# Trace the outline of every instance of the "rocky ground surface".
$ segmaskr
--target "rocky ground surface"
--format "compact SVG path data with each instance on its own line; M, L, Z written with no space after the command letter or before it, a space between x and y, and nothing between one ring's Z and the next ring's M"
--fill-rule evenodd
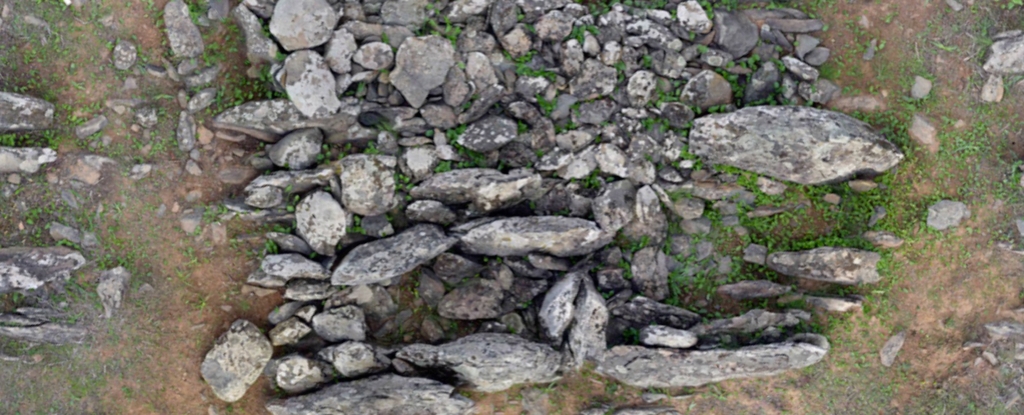
M661 1L619 3L512 0L478 1L177 0L128 5L75 0L68 5L0 2L4 73L0 79L0 168L6 209L0 215L0 358L13 369L0 376L0 395L18 413L402 413L410 407L429 414L586 414L950 412L1013 413L1020 410L1020 280L1021 191L1019 97L1024 91L1024 37L1015 3L858 5L825 3L778 5ZM953 39L955 28L970 29L978 38Z

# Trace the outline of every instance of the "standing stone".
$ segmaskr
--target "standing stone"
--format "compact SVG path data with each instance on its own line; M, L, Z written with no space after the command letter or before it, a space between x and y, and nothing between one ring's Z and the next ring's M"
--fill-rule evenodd
M590 278L586 273L570 272L557 281L545 294L538 316L546 338L560 343L562 335L569 326L573 319L575 301L583 278Z
M822 247L806 251L792 252L777 252L769 255L766 262L768 268L785 275L845 285L852 285L878 282L881 278L877 271L877 265L881 258L878 253L851 248Z
M926 222L930 228L941 231L959 226L962 220L970 218L971 212L969 208L964 203L957 201L942 200L932 205L928 208L928 214Z
M351 222L351 213L345 211L337 201L328 193L321 191L317 191L302 199L295 211L297 233L306 240L310 247L316 252L322 255L329 256L335 256L335 247L346 234L347 228Z
M328 2L324 0L280 0L274 8L273 15L270 20L269 30L285 50L290 51L313 48L328 42L341 16L340 12L335 12Z
M395 202L395 187L394 172L397 165L397 159L392 156L357 154L347 156L340 161L341 167L342 202L346 209L358 215L369 216L381 215L390 210Z
M123 267L118 267L113 269L105 271L100 275L100 281L97 287L97 293L104 308L104 318L108 319L113 316L114 311L120 308L131 276L129 272Z
M201 33L191 19L188 6L181 0L172 0L165 5L163 17L171 50L174 57L179 59L196 58L203 54L205 49Z
M241 31L246 45L246 57L252 64L276 62L279 51L277 43L267 37L264 31L262 21L244 4L240 4L232 10L231 15L234 21Z
M398 89L412 108L421 108L426 101L429 91L444 84L449 71L455 63L455 52L450 42L446 39L435 35L420 37L407 38L399 48L396 57L396 66L390 77L391 83Z
M30 174L38 172L41 166L56 161L57 157L57 153L52 149L48 148L26 147L13 148L9 147L0 147L0 173L23 173Z
M667 298L669 294L667 259L659 245L642 248L634 254L631 263L631 270L635 289L645 296L657 301L661 301Z
M0 92L0 132L13 132L46 129L51 127L55 109L54 105L41 99L19 94L4 92Z
M272 356L273 349L271 344L255 325L245 320L236 320L227 331L217 339L213 348L207 353L201 366L202 377L211 387L216 397L226 402L235 402L241 399L247 390L258 378Z
M423 224L412 227L394 236L363 244L350 251L335 270L331 280L333 285L354 285L375 283L385 281L408 272L433 259L450 248L457 242L456 238L446 236L440 226Z
M308 415L316 413L375 415L391 415L404 414L413 409L417 415L459 415L467 413L474 405L472 401L454 392L454 387L429 379L405 377L390 374L355 381L336 383L314 393L283 399L273 400L267 403L266 408L272 415Z
M589 277L584 277L576 300L572 326L569 333L568 343L576 369L581 368L586 361L600 361L607 347L606 340L606 333L609 315L605 300L597 290Z
M807 107L758 106L745 108L728 114L714 114L696 119L689 136L691 152L704 158L705 163L728 165L796 183L814 185L842 181L860 173L881 173L893 167L904 157L895 146L864 123L843 114Z
M282 138L279 142L267 148L267 156L275 165L293 170L303 170L315 166L317 162L317 158L320 153L323 139L323 135L319 129L313 128L295 131Z
M335 91L336 81L323 58L316 51L302 50L290 54L284 63L284 71L285 77L284 86L289 98L303 115L313 118L324 117L337 113L342 105Z
M71 271L77 270L86 263L85 258L77 251L62 247L42 248L13 247L9 248L0 248L0 294L21 290L32 290L37 289L50 282L66 281L70 276Z

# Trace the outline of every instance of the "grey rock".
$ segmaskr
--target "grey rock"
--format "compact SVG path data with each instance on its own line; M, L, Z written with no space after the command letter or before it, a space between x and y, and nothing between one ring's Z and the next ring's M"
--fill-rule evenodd
M683 90L680 100L684 104L696 106L702 109L707 109L711 107L728 104L732 102L733 92L728 81L720 75L713 71L709 70L705 70L696 75L688 81Z
M500 148L515 139L517 135L517 123L507 118L495 116L490 116L477 121L470 125L458 139L459 144L471 150L479 152L489 152Z
M316 191L303 198L295 209L296 226L298 235L304 238L314 251L322 255L331 256L335 255L335 247L347 233L347 228L352 221L351 213L344 210L338 202L328 193L321 191Z
M703 7L696 1L690 0L679 3L676 10L676 15L679 22L686 31L694 32L702 34L710 32L713 27L712 23Z
M928 208L928 214L926 222L930 228L941 231L959 226L962 220L970 218L971 212L969 208L963 202L946 200L942 200L932 205Z
M749 280L721 286L716 289L717 293L737 301L742 301L758 299L778 297L791 291L791 287L764 280Z
M196 133L197 127L194 117L185 110L180 113L178 125L176 129L176 137L179 150L185 153L190 152L196 146Z
M842 114L806 107L748 107L729 114L714 114L697 119L690 133L690 151L711 163L729 165L769 176L802 184L823 184L844 180L860 173L881 173L895 166L904 157L896 147L874 131L866 124ZM829 154L824 159L817 154Z
M478 333L461 338L453 342L437 346L418 344L405 347L398 352L397 357L424 368L443 368L455 373L463 381L476 390L484 392L498 392L519 384L542 383L557 381L564 356L545 344L533 343L513 334L485 333Z
M505 294L498 282L482 279L474 279L471 283L457 287L443 297L437 307L437 311L441 317L457 320L472 320L495 319L504 314L502 304Z
M405 413L409 410L416 410L415 414L430 415L460 415L468 412L474 405L472 401L458 394L454 394L454 387L429 379L405 377L389 374L359 380L334 384L314 393L286 399L272 400L266 404L267 410L273 415L308 415L314 413L348 413L366 415L393 415Z
M532 42L525 26L519 23L515 28L499 38L502 48L514 58L520 58L525 56L530 50L532 46Z
M431 36L408 38L399 49L395 58L396 66L390 77L392 84L398 89L413 108L419 108L423 106L430 91L444 84L450 70L455 65L455 52L448 40L436 35Z
M218 337L213 347L206 355L201 366L202 377L211 387L216 397L226 402L235 402L241 399L249 387L256 381L271 358L273 351L271 344L255 325L245 320L235 320L227 332Z
M419 296L428 306L437 307L441 300L445 294L445 287L443 282L437 278L422 271L418 279L417 291Z
M895 361L895 360L905 341L907 335L906 331L901 331L888 339L879 352L881 362L884 367L891 367Z
M632 282L636 290L645 296L657 301L661 301L667 298L669 294L667 259L664 253L660 250L659 245L646 247L634 253L631 263L631 270L633 277Z
M683 195L670 195L657 185L651 185L652 189L654 190L662 204L666 206L671 211L685 221L693 220L701 217L705 209L705 202L699 199L690 197Z
M272 345L276 347L296 344L305 336L312 332L311 328L296 317L291 317L280 323L270 330L268 334Z
M428 7L432 4L427 0L387 0L381 5L380 14L385 24L392 25L405 26L414 29L418 29L422 27L428 16Z
M359 307L366 312L372 323L381 321L395 314L398 310L398 306L386 289L379 285L357 285L345 289L334 295L325 303L325 307L337 307L349 305L354 305Z
M300 393L314 389L330 380L331 373L329 368L322 362L293 354L275 360L270 364L274 366L274 383L282 390L288 393Z
M637 296L623 304L609 308L612 319L608 332L610 338L615 334L620 334L624 330L628 328L639 330L647 326L654 324L680 329L688 329L701 321L701 317L695 313L681 308L663 304L642 296Z
M470 96L470 85L468 84L465 72L457 66L453 66L449 71L442 86L444 103L452 107L461 107Z
M569 36L573 28L573 23L575 19L570 15L558 10L553 10L542 16L536 23L535 27L537 35L541 40L551 42L560 42L564 39Z
M196 58L203 54L205 49L201 33L191 19L189 8L182 0L172 0L165 5L163 18L172 54L176 58Z
M55 222L51 222L49 225L49 233L55 241L67 241L76 244L82 244L82 233L77 229Z
M50 282L62 283L70 278L70 273L82 267L86 262L84 257L77 251L62 247L42 248L20 247L0 248L0 293L4 293L21 290L32 290L37 289Z
M449 249L457 242L456 238L446 236L443 230L435 225L418 225L408 229L397 235L360 245L347 254L333 273L331 282L336 285L351 285L366 284L385 281L410 271L418 266L431 260Z
M774 29L777 29L787 33L808 33L823 30L824 24L821 20L813 19L767 18L764 22Z
M792 74L802 81L813 82L817 80L819 76L819 71L802 61L791 56L786 56L782 58L782 60L788 72Z
M623 230L623 235L635 241L640 241L646 237L650 246L659 246L664 242L668 225L667 217L662 210L660 199L651 186L644 186L637 191L634 210L636 215L634 221L628 224Z
M114 49L112 54L112 58L115 68L119 70L128 70L136 63L137 55L137 50L135 46L132 42L124 40L119 40Z
M558 280L546 293L538 313L538 318L545 338L555 341L560 342L563 334L573 320L575 301L583 279L590 277L584 272L570 272Z
M900 247L904 243L903 239L898 237L894 233L886 231L868 231L863 234L864 239L866 240L876 247L888 249L894 249Z
M365 132L359 130L356 124L356 115L343 112L328 118L308 118L288 99L276 99L275 100L251 101L230 109L214 117L210 125L213 128L246 134L262 141L272 143L277 142L283 135L298 129L318 127L328 133L344 131L348 134L356 134L357 137ZM347 107L352 102L346 102Z
M764 63L751 77L745 88L743 100L745 104L762 101L769 98L774 93L781 78L780 72L774 62L769 61Z
M57 158L57 153L51 148L23 147L16 148L0 146L0 173L23 173L30 174L38 172L42 165L54 162Z
M877 270L877 265L881 258L878 253L851 248L822 247L806 251L772 253L767 257L766 266L771 269L784 275L845 285L869 284L878 282L881 278Z
M848 297L843 298L831 297L804 296L803 299L806 304L817 310L827 312L844 313L862 309L863 303L863 299L858 296Z
M798 59L804 59L806 55L814 49L820 44L820 40L818 38L804 34L800 34L796 36L795 52Z
M325 280L329 276L326 269L322 265L299 254L286 254L268 255L264 257L258 270L249 276L248 283L267 288L283 288L291 279L304 279Z
M318 357L332 364L338 376L345 378L351 378L378 373L388 368L392 362L378 349L371 345L357 341L350 341L345 343L324 348L318 353Z
M442 225L447 225L455 221L456 217L455 213L441 202L432 200L417 200L406 207L406 215L409 220L415 222L423 222L434 223Z
M450 284L457 284L467 277L477 274L484 269L483 265L459 255L445 252L436 257L432 268L437 277Z
M274 242L280 251L297 253L306 256L314 252L302 238L295 235L276 232L269 232L264 235L269 239Z
M5 337L13 340L32 343L42 343L54 345L72 344L79 344L83 342L88 334L88 330L83 327L59 323L48 323L34 320L30 317L26 318L22 315L0 314L0 337ZM17 322L10 321L13 316Z
M819 79L813 83L805 82L801 82L798 87L798 94L808 102L825 105L840 93L840 89L834 82L824 79Z
M643 388L656 387L694 387L730 379L774 376L789 370L805 368L822 360L829 350L828 341L822 336L814 334L800 334L780 343L744 347L734 350L683 351L667 349L651 349L639 346L617 346L606 352L604 360L596 368L597 372L630 386Z
M946 4L955 12L959 12L963 9L963 5L956 0L945 0Z
M274 8L269 25L269 30L285 50L290 51L313 48L328 42L341 16L324 0L279 0Z
M518 20L519 10L515 0L497 0L490 8L488 18L490 24L493 32L499 37L504 35L514 27Z
M330 282L301 279L293 279L286 284L286 289L282 297L287 300L298 301L318 301L327 299L337 291L336 287L332 287Z
M689 331L658 325L652 325L643 328L639 334L639 339L642 344L652 347L663 347L681 349L689 348L697 344L698 338L695 334Z
M317 335L329 342L339 342L348 340L361 341L365 340L367 330L364 312L358 307L349 305L325 310L313 317L312 322L313 328Z
M1024 324L1012 321L1001 321L986 324L984 325L985 329L989 336L993 341L1012 340L1024 340Z
M582 70L580 75L573 78L569 83L569 93L583 101L598 99L603 96L609 95L614 91L617 78L616 70L612 67L606 65L595 59L589 59L584 62Z
M739 316L713 320L707 323L694 326L688 330L699 336L725 334L745 334L755 333L773 327L792 327L810 319L810 315L807 311L795 309L786 310L783 314L757 309L753 309Z
M394 172L397 165L397 160L394 156L356 154L347 156L340 161L341 168L342 202L346 209L356 214L367 216L381 215L390 210L395 201L395 183Z
M266 36L261 20L244 4L240 4L232 10L231 15L234 21L241 31L246 45L246 58L253 63L270 63L276 61L279 50L277 44Z
M940 143L938 139L938 131L925 117L920 114L915 114L912 120L908 133L913 142L932 154L938 153L940 147Z
M216 98L218 90L215 88L207 88L197 92L188 102L186 108L188 112L194 114L211 106L214 102Z
M596 223L578 218L551 216L535 216L498 219L470 229L460 239L460 244L465 252L474 254L500 256L522 256L535 251L561 257L585 255L606 245L611 241L613 234L600 230Z
M914 84L911 89L911 97L914 99L923 99L927 97L931 91L932 87L932 81L927 79L920 76L915 76Z
M253 180L245 187L244 192L246 193L245 204L262 209L267 209L275 207L283 203L284 193L295 194L306 192L318 187L327 185L334 173L331 169L325 168L317 170L295 171L280 171L260 176ZM268 160L267 164L273 165Z
M597 290L589 277L584 277L576 300L573 318L574 323L570 329L568 337L568 345L573 357L574 367L581 368L586 361L600 361L607 347L606 342L606 332L609 318L609 314L605 300Z
M108 123L108 119L103 115L99 115L79 125L75 129L75 135L80 139L86 138L101 131Z
M323 58L317 52L306 50L291 53L284 63L284 88L289 98L300 112L307 117L326 117L339 111L341 104L335 91L336 81Z
M1004 89L1002 77L997 75L989 75L985 83L982 87L980 98L984 102L993 103L997 103L1001 101L1005 92Z
M627 95L633 106L640 107L646 106L655 96L657 84L655 75L653 72L641 70L634 73L629 79L626 89Z
M358 48L355 38L348 30L341 28L334 32L332 36L325 46L324 55L325 60L333 71L339 74L348 74L351 70L352 59Z
M737 12L730 12L720 9L716 9L714 14L715 42L721 48L735 57L743 57L755 47L759 39L759 30L757 26L747 18L745 14Z
M220 63L200 70L191 75L182 78L182 82L185 84L186 88L193 89L201 87L211 83L215 81L221 69Z
M1024 33L1017 31L998 35L996 41L990 46L989 55L983 67L985 71L991 74L1002 75L1007 75L1024 73Z
M352 57L353 61L368 70L375 71L390 68L394 61L394 52L390 45L380 42L370 42L361 46Z
M104 308L104 318L110 319L116 310L120 309L131 277L130 273L123 267L118 267L113 269L105 271L100 274L97 292L100 301Z
M440 161L438 157L437 152L433 147L426 146L410 148L402 152L400 165L403 171L407 171L414 182L420 181L429 177L433 174Z
M317 164L317 157L320 153L323 140L323 135L319 129L313 128L300 130L290 133L275 144L267 147L267 155L275 165L293 170L305 170Z
M143 107L145 108L140 108L135 111L135 119L142 127L147 128L152 128L156 126L158 122L158 112L156 108L152 107Z
M628 180L620 180L607 185L603 191L594 200L592 206L595 220L605 232L616 232L634 220L636 213L634 207L636 194L636 190ZM601 146L615 147L610 144L602 144Z
M268 19L272 17L275 6L278 0L242 0L241 4L245 6L255 14L261 18Z
M6 92L0 92L0 132L14 132L46 129L52 126L55 107L50 103L41 99L19 94Z

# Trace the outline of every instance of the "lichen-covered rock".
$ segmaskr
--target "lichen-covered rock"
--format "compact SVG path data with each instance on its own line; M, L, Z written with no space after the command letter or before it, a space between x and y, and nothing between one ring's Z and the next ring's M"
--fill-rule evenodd
M26 247L12 247L10 248L0 248L0 294L18 290L31 290L40 288L45 284L52 282L62 282L70 278L70 273L86 264L86 260L79 252L65 247L40 248Z
M318 155L320 154L323 136L319 129L314 128L295 131L282 138L279 142L267 148L267 156L275 165L293 170L300 170L307 169L316 165Z
M317 191L302 199L295 209L297 233L306 240L310 247L316 252L322 255L331 256L335 255L335 247L347 233L347 228L352 221L351 213L344 210L338 202L327 192Z
M459 240L447 236L439 226L422 224L412 227L397 235L360 245L347 254L333 273L331 281L335 285L350 285L369 284L388 280L413 270L418 266L431 260L452 247Z
M604 232L593 222L577 218L554 216L535 216L499 219L486 223L471 229L460 238L460 243L464 251L474 254L500 256L521 256L534 252L539 252L561 257L584 255L595 251L608 244L614 233Z
M243 4L240 4L232 10L231 15L234 21L241 31L246 45L246 58L253 63L269 63L274 62L278 59L277 55L279 51L277 44L264 33L262 22L250 9Z
M430 379L402 377L397 375L388 374L351 382L337 383L314 393L286 399L272 400L265 407L272 415L350 414L371 415L387 415L410 414L409 410L414 410L416 415L462 415L468 412L474 405L472 401L458 394L454 394L454 387Z
M455 50L447 39L434 35L421 37L415 37L406 39L399 48L395 60L395 69L390 76L391 83L402 93L409 105L416 109L422 107L428 97L429 91L442 85L445 81L449 71L455 63Z
M116 267L116 268L102 272L100 276L100 280L97 286L97 293L104 308L104 318L110 319L114 312L121 307L131 276L129 272L123 267Z
M306 50L292 52L284 62L284 79L282 83L289 98L300 112L307 117L326 117L338 112L341 106L336 89L336 80L322 56L314 51Z
M471 150L484 153L496 150L515 139L517 135L517 124L510 119L496 116L491 116L475 122L469 126L465 131L458 139L458 144L462 145Z
M331 376L330 367L322 362L295 354L276 359L271 365L277 366L273 369L275 384L282 390L289 393L301 393L315 388L329 380Z
M497 281L481 279L475 279L470 282L454 289L443 297L437 307L438 314L445 318L459 320L472 320L495 319L500 317L507 311L503 309L503 301L505 297L505 292Z
M804 368L822 360L829 350L829 343L823 336L812 334L801 334L779 343L744 347L736 350L717 349L698 351L667 349L655 349L638 346L618 346L609 350L596 369L598 373L634 387L647 388L695 387L730 379L774 376L789 370Z
M764 280L749 280L721 286L716 289L718 294L731 298L738 301L777 297L790 291L791 287Z
M55 106L44 100L20 94L5 92L0 92L0 132L13 132L46 129L52 127Z
M397 165L397 160L394 156L355 154L347 156L340 161L341 168L342 202L346 209L356 214L364 216L374 216L383 214L390 210L395 201L395 183L394 172Z
M380 350L373 346L359 341L350 341L345 343L324 348L319 352L318 357L332 364L338 376L350 378L381 372L389 367L391 362Z
M777 252L769 255L766 262L767 267L784 275L845 285L852 285L878 282L881 278L876 268L881 257L878 253L851 248L822 247L806 251L790 252Z
M280 140L282 136L293 131L306 128L321 128L327 134L344 132L357 137L369 133L357 125L358 105L349 99L341 104L342 111L327 118L312 118L305 116L293 102L287 99L275 99L273 100L251 101L229 109L216 116L210 124L212 128L243 133L265 142L274 143Z
M227 331L218 338L213 347L206 355L201 366L202 377L211 387L216 397L227 402L235 402L241 399L247 390L258 378L272 356L273 349L271 344L255 325L245 320L236 320Z
M278 206L283 203L285 195L304 193L317 187L327 185L333 175L333 170L326 168L316 170L294 171L279 171L258 177L249 183L244 189L246 195L244 203L255 208L268 209Z
M519 384L542 383L552 382L561 378L559 374L564 356L547 345L531 342L516 335L493 333L478 333L438 346L416 344L405 347L398 352L397 357L420 367L444 369L449 370L473 388L483 392L495 392L507 389Z
M350 340L359 341L365 340L367 331L364 312L359 307L353 306L344 306L326 310L314 316L312 320L313 328L317 335L329 342L338 342Z
M698 340L697 335L690 331L664 326L656 325L653 325L642 328L639 334L639 341L646 346L655 347L662 347L682 349L688 348L697 344Z
M605 300L602 295L598 292L590 278L586 276L583 280L576 300L572 326L569 331L568 342L569 349L572 353L574 367L578 369L587 361L600 361L607 347L606 340L606 333L609 315Z
M563 333L567 330L573 320L575 301L583 278L590 278L585 272L570 272L561 277L546 293L538 313L538 318L543 329L545 337L552 340L560 341Z
M702 335L753 333L772 327L791 327L810 319L810 315L807 311L796 309L791 309L781 313L771 312L759 309L753 309L739 316L713 320L709 322L692 327L688 330L697 335Z
M182 0L172 0L165 5L163 18L171 51L175 58L196 58L203 54L205 49L201 33L198 28L193 22L190 15L189 8Z
M0 147L0 173L21 173L30 174L38 172L42 165L54 162L57 158L57 154L54 150L49 148L29 147L20 147L16 148L8 147ZM3 116L1 108L0 110L0 117ZM0 125L1 131L4 125ZM0 119L0 124L4 121Z
M525 170L519 170L505 174L493 169L471 168L460 169L433 175L411 190L410 195L415 199L428 199L451 205L470 203L476 211L485 212L506 208L525 200L528 195L540 188L541 175Z
M313 48L327 42L342 15L333 9L326 0L279 0L273 10L273 14L270 20L269 29L277 41L288 51Z
M690 151L711 163L728 165L796 183L813 185L837 182L861 173L881 173L893 167L902 160L903 154L892 144L866 124L843 114L807 107L788 106L782 107L761 106L745 108L728 114L714 114L696 119L690 134Z
M995 41L990 47L990 51L989 56L983 67L984 70L992 74L1005 75L1024 73L1024 34L1017 30L1017 33L1009 33L1002 36L997 36Z
M330 276L322 265L298 254L291 253L287 254L268 255L263 258L258 272L250 276L248 283L268 288L280 288L285 286L287 282L293 279L302 279L325 280Z
M295 344L308 334L312 332L312 329L298 318L292 317L281 322L268 332L272 346L282 346Z

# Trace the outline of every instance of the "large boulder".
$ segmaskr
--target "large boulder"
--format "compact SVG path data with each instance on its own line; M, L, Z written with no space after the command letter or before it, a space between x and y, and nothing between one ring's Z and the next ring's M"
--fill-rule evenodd
M0 133L46 129L52 126L55 106L45 100L14 93L0 92Z
M198 28L193 22L190 15L189 8L182 0L172 0L165 5L163 18L172 54L176 58L196 58L203 54L205 49L201 33Z
M434 35L421 37L414 37L406 39L399 48L395 58L396 66L390 77L391 82L402 94L410 105L415 108L420 108L425 102L430 90L439 87L444 83L450 69L455 63L455 50L447 39Z
M770 269L784 275L845 285L853 285L867 283L877 283L881 278L876 268L881 257L878 253L852 248L821 247L806 251L790 252L777 252L769 255L765 265Z
M536 216L532 217L517 217L494 220L471 229L461 237L460 244L467 253L496 256L524 256L530 253L537 252L563 257L585 255L595 251L608 244L614 235L599 229L596 223L578 218L555 216Z
M690 351L673 349L648 348L640 346L618 346L609 350L596 368L597 372L630 386L641 388L661 388L696 387L729 379L763 377L777 375L789 370L804 368L822 360L829 350L829 343L825 337L815 334L801 334L779 343L744 347L736 350L717 349L698 351Z
M992 74L1006 75L1024 73L1024 32L1017 31L1017 33L1009 33L997 35L995 41L991 46L989 56L983 67L984 70Z
M339 111L341 104L337 96L335 78L323 57L314 51L302 50L290 54L284 63L284 78L283 85L290 99L302 114L308 117L327 117Z
M375 283L385 281L413 270L418 266L431 260L452 247L458 240L453 237L448 237L439 226L423 224L408 229L397 235L360 245L346 255L332 275L332 285L354 285Z
M525 200L528 195L541 187L541 175L532 172L520 170L504 174L495 169L471 168L460 169L433 175L411 190L410 194L415 200L428 199L447 204L456 204L471 203L474 209L483 212L487 212L506 208Z
M313 48L326 43L330 38L341 16L339 12L335 11L326 0L279 0L274 8L269 26L269 30L285 50L290 51Z
M245 320L236 320L227 331L217 339L212 349L207 353L201 366L202 377L211 387L216 397L227 402L235 402L241 399L249 387L257 380L272 356L273 348L270 342L253 323Z
M30 174L38 172L42 165L56 161L57 157L57 153L52 149L48 148L28 147L20 148L4 147L0 147L0 174L5 173L21 173ZM0 110L0 117L3 116L1 108Z
M369 216L381 215L390 210L395 201L395 181L394 172L397 165L397 159L392 156L357 154L347 156L340 161L341 169L340 179L342 187L342 202L346 209L358 215Z
M516 335L499 333L478 333L438 346L416 344L405 347L398 352L397 357L420 367L444 369L451 371L477 391L494 392L505 390L519 384L546 383L558 380L564 356L547 345L531 342Z
M14 247L10 248L0 248L0 294L18 290L28 290L37 289L48 283L57 281L62 282L70 278L71 271L77 270L86 263L85 258L77 251L63 247L42 248L26 247Z
M837 182L861 173L882 173L902 161L903 155L898 148L872 129L869 125L843 114L809 107L791 106L759 106L746 108L727 114L714 114L696 119L690 134L690 151L712 164L723 164L802 184L813 185Z
M351 414L370 415L462 415L468 412L474 405L472 401L458 394L454 394L454 387L430 379L401 377L397 375L388 374L351 382L337 383L314 393L285 399L273 400L267 403L266 408L273 415Z

